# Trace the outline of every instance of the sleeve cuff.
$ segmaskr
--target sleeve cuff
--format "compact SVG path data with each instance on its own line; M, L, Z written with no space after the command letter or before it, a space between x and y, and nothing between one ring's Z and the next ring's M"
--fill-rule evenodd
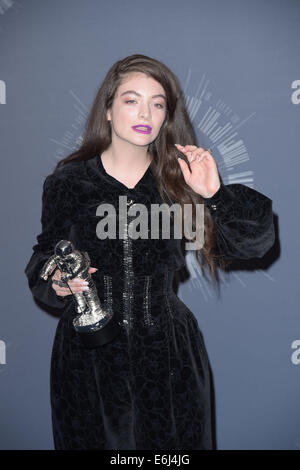
M47 281L41 280L43 279L38 279L37 283L32 289L33 296L38 300L43 302L45 304L55 308L63 308L67 305L69 301L71 296L58 296L52 286L52 280L50 276Z
M203 198L204 201L208 208L214 211L216 211L219 205L224 201L227 194L226 186L221 182L220 186L216 193L212 196L209 198Z

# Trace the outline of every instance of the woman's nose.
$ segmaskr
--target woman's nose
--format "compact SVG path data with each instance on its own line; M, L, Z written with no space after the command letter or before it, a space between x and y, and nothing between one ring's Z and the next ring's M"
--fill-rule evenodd
M141 108L140 107L139 116L141 119L146 118L150 115L150 113L149 109L146 105Z

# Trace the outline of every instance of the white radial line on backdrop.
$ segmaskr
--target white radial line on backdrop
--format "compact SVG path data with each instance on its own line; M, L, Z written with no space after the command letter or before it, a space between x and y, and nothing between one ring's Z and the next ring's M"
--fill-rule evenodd
M204 289L202 281L197 277L195 277L191 279L188 285L189 290L192 291L195 289L200 289L202 293L203 297L206 303L208 301L208 297Z
M86 106L73 90L70 89L68 90L71 95L73 100L76 102L72 104L77 114L74 119L73 123L71 123L70 128L66 131L62 137L61 141L54 139L49 140L54 143L59 145L60 149L56 153L58 158L62 158L62 150L61 148L65 148L73 152L80 144L82 140L82 134L78 135L80 129L86 120L87 116L87 108Z
M87 111L88 111L87 107L86 106L75 93L74 91L70 90L69 90L71 94L78 102L81 106L83 108Z
M233 273L234 276L243 287L246 287L246 283L242 281L241 277L236 273Z
M200 81L195 97L197 98L198 97L197 96L202 85L202 81L203 82L205 78L205 74L204 73ZM206 89L209 82L209 80L207 80L206 84L203 88L200 96L198 99L200 99L201 100Z
M219 272L219 277L222 283L223 283L227 286L230 285L230 276L231 272L225 272L227 273L220 271Z
M240 184L238 183L244 184L250 187L253 187L254 183L253 174L253 170L248 170L250 171L236 173L228 175L227 174L226 180L227 184Z
M189 285L189 289L191 290L195 288L200 288L202 292L202 294L206 302L208 300L208 296L213 297L212 291L209 287L208 283L204 282L204 278L201 271L201 267L198 265L198 261L195 259L195 255L191 253L187 253L187 264L188 270L191 276L190 284Z
M197 90L195 96L185 95L186 108L187 106L188 111L191 121L193 121L203 101L203 96L205 93L209 83L208 79L203 86L203 83L202 83L205 79L205 74L203 74ZM199 98L198 95L201 89L202 86L202 90L200 96Z
M269 273L265 272L264 270L258 269L257 271L261 273L263 275L270 280L274 282L276 282L276 279L272 277Z
M188 71L188 73L185 85L184 86L184 95L186 95L186 91L189 85L189 82L191 75L192 72L190 68Z
M239 139L241 140L228 142L228 144L224 143L218 146L218 150L223 159L219 167L225 166L227 169L232 168L236 165L243 163L249 160L249 155L246 147L244 144L243 140Z
M73 148L65 144L54 139L51 138L48 140L52 141L52 142L64 147L72 151L73 149Z
M238 123L238 124L227 131L225 133L226 136L226 133L232 132L236 131L236 130L247 122L250 118L256 114L256 112L254 112L247 117L246 117ZM213 140L213 145L216 145L218 141L219 140L225 136L221 135L219 137L218 136L214 142Z

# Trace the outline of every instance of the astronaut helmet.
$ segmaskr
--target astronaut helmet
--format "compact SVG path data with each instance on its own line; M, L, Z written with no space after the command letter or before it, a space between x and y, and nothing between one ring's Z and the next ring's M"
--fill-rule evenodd
M71 241L67 240L61 240L61 241L57 243L54 250L55 254L61 257L65 257L74 251L74 247Z

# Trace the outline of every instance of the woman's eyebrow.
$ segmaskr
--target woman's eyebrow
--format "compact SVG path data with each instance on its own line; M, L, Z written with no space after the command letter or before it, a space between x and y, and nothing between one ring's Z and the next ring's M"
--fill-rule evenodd
M133 90L128 90L124 92L119 96L122 96L126 94L134 94L138 96L140 96L142 95L137 92ZM159 97L163 98L166 102L166 96L162 94L155 94L157 95L153 95L152 98Z

